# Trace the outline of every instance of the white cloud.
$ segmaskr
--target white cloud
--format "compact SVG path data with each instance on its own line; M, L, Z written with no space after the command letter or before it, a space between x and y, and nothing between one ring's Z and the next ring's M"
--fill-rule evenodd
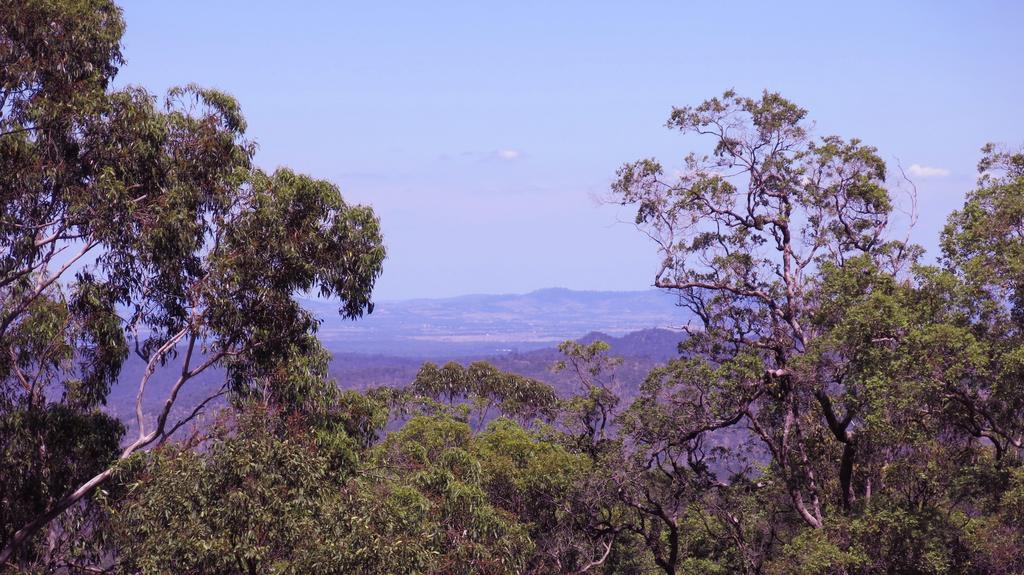
M495 156L499 159L507 161L510 161L518 159L522 156L522 152L520 150L512 149L500 149L495 152Z
M911 176L924 178L937 177L948 177L951 173L949 169L928 166L917 164L913 164L909 167L908 171Z

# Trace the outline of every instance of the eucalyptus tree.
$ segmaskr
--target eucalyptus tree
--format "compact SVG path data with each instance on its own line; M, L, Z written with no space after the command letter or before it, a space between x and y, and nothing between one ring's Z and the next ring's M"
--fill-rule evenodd
M953 214L944 234L942 267L920 265L920 248L893 239L897 197L879 153L859 141L811 135L804 110L774 93L746 99L730 91L699 105L674 109L667 126L713 141L709 155L687 155L684 167L671 177L651 158L624 165L612 189L620 202L637 207L636 225L654 241L662 258L653 285L674 291L695 319L680 358L651 374L624 420L634 450L656 464L686 502L699 505L708 534L729 537L747 573L794 572L799 562L810 572L939 572L988 565L993 571L1014 571L1002 548L980 533L1002 533L998 540L1020 541L1020 528L1009 527L997 501L1014 510L1019 482L1022 392L1019 383L1019 312L1022 155L986 147L979 183L962 210ZM719 458L718 480L695 485L707 449ZM683 505L672 519L678 523L694 507Z
M252 164L254 144L245 137L246 124L236 101L224 93L192 86L173 89L161 100L140 88L108 89L121 61L120 40L123 27L119 8L104 0L70 0L54 2L4 2L0 14L0 221L0 402L5 460L0 563L37 555L28 543L40 530L112 478L114 461L163 442L206 404L177 406L178 393L199 374L215 366L225 367L225 384L205 391L209 398L226 392L259 397L286 410L301 410L332 396L324 354L315 337L317 322L292 296L299 291L340 298L342 316L354 318L373 308L369 297L385 256L378 221L371 208L345 203L335 185L284 169L267 174ZM98 412L128 353L136 353L147 365L137 385L136 435L119 447L120 427ZM142 412L148 384L157 369L175 373L175 382L155 417ZM82 441L54 440L53 425L72 420ZM16 489L58 475L45 492L23 499Z
M606 571L615 551L629 555L634 551L616 543L618 527L610 522L617 497L611 471L621 446L613 426L618 400L614 393L614 369L619 360L607 356L608 345L600 341L585 345L568 341L559 346L566 359L553 366L557 370L570 370L580 382L576 395L560 398L550 386L537 380L501 371L484 361L464 365L452 361L440 367L430 362L423 365L410 385L399 390L379 390L396 408L398 417L415 416L408 422L420 429L429 422L436 426L452 419L474 436L451 443L460 449L468 449L481 467L481 483L490 503L528 527L532 548L520 573L597 573ZM382 445L388 445L393 439L389 436ZM396 435L407 434L404 426ZM400 460L391 457L389 466Z
M566 435L564 441L575 451L585 453L594 460L610 450L618 451L614 423L620 412L619 382L616 378L616 371L623 359L609 355L610 347L605 341L597 340L587 345L570 340L560 344L559 349L565 359L559 361L553 366L555 371L567 371L575 376L578 386L575 394L563 401L560 424Z
M413 382L398 393L403 409L424 408L429 412L444 408L460 419L470 423L474 431L482 431L490 419L499 414L526 424L535 420L550 420L557 410L557 397L552 387L538 380L500 370L486 361L477 361L465 366L453 361L440 366L427 361L417 373Z
M690 334L686 350L726 373L712 394L701 393L701 378L677 378L674 385L692 390L694 432L706 432L744 422L761 439L797 513L810 527L822 528L826 519L824 472L841 481L842 503L845 508L853 502L859 402L839 350L821 350L819 344L828 328L814 321L824 299L819 274L829 268L842 269L851 261L863 261L870 272L892 276L904 270L915 251L886 237L894 202L886 183L886 166L873 147L834 136L812 137L805 122L806 111L776 94L766 93L759 99L743 98L730 91L697 106L674 109L668 127L712 138L713 148L709 156L688 155L677 178L667 178L661 165L650 159L627 164L620 171L613 189L623 204L637 205L636 224L655 241L662 259L653 285L674 291L699 324ZM822 432L842 447L833 469L826 471L810 463Z
M1019 460L1024 453L1024 394L1019 383L1022 375L1019 353L1024 339L1024 152L1007 150L991 144L983 147L977 188L969 193L963 208L951 214L942 237L944 271L955 276L960 289L950 308L959 312L970 328L966 338L984 344L986 364L946 390L950 399L961 406L959 422L967 432L992 443L1000 460L1009 455Z
M484 479L468 425L444 416L414 418L371 449L360 445L346 432L351 420L332 430L316 417L283 414L252 404L221 429L214 429L203 450L197 451L175 444L119 468L122 479L102 498L108 514L103 528L116 553L108 568L115 573L162 572L171 564L180 572L236 574L253 573L424 573L521 573L532 546L526 526L498 506L483 488Z

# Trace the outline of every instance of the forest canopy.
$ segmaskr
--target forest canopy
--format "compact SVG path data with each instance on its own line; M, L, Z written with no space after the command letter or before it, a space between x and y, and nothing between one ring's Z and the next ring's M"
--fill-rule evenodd
M141 87L113 88L125 25L119 7L106 0L0 0L0 570L31 573L505 573L704 574L1024 573L1024 153L990 144L981 150L977 183L940 233L941 254L930 260L895 222L907 187L875 148L855 138L816 134L804 109L773 91L746 97L733 92L672 110L666 126L707 144L668 171L654 158L625 163L610 190L615 201L629 208L660 259L652 285L674 294L692 317L674 358L651 371L636 394L623 395L615 377L620 364L604 342L564 342L556 369L573 376L575 390L561 394L545 381L499 370L486 362L425 364L407 386L344 391L328 376L330 354L317 338L318 321L296 298L309 292L337 303L339 314L352 320L373 311L372 292L386 258L380 223L372 208L347 202L335 184L282 167L270 173L257 166L240 105L224 92L187 84L157 97ZM143 362L134 422L120 421L102 409L130 355ZM173 380L156 414L142 411L158 372Z

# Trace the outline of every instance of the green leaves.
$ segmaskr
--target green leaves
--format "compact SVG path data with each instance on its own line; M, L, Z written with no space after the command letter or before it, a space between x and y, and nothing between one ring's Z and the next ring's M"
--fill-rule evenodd
M336 397L335 384L326 377L327 355L316 338L317 321L294 300L298 291L338 299L340 314L353 319L372 309L371 292L385 257L379 222L371 208L346 204L335 185L283 169L269 175L251 165L255 145L245 137L246 122L237 101L226 93L191 85L170 89L162 101L142 88L107 89L122 60L119 43L123 25L118 7L101 0L30 0L0 3L0 245L0 415L46 412L55 404L84 416L104 402L130 348L148 364L138 384L140 406L154 370L173 370L176 381L151 429L144 429L145 414L137 413L139 436L123 448L122 458L157 441L186 422L169 421L181 389L207 368L224 367L237 404L256 398L287 413L323 413ZM109 478L109 458L100 458L95 476L78 490L68 483L35 507L38 514L15 538L4 537L0 560L5 563L22 543ZM373 422L353 442L366 443L375 432ZM37 433L38 451L59 448ZM221 391L217 386L186 396L213 397ZM324 435L323 446L342 451L344 446ZM340 451L330 460L336 468L347 460ZM28 563L37 558L30 548L20 556ZM21 526L4 522L3 529L10 533ZM46 467L29 466L29 471L46 474ZM59 402L52 391L64 387Z
M922 249L889 238L888 220L897 203L886 185L886 167L877 150L854 138L813 137L805 126L806 112L772 92L753 100L729 92L698 105L674 109L667 126L712 140L709 156L687 155L680 177L670 182L656 160L642 160L622 167L612 190L623 203L637 206L637 224L654 240L662 261L654 285L674 291L695 319L679 359L653 371L619 422L646 468L661 470L664 484L685 495L694 485L680 469L699 472L706 463L740 469L726 485L706 489L701 504L731 533L749 572L798 572L797 563L814 572L967 572L973 560L1011 573L1014 562L998 556L997 546L961 547L969 523L981 531L1005 528L977 505L1007 488L988 481L986 496L961 491L948 480L950 462L987 470L1019 466L1024 428L1019 362L1024 320L1021 302L1024 214L1024 155L986 146L978 185L961 211L953 213L943 235L943 268L917 265ZM663 537L671 538L679 516L665 515L651 549L668 573L677 563ZM658 518L657 483L639 482L632 508ZM783 548L769 551L764 541L782 532ZM750 437L757 438L761 450L747 451ZM735 426L744 426L748 433L737 441ZM705 444L716 446L705 461Z
M980 298L1009 299L1011 305L1021 307L1016 292L1024 276L1024 240L1021 235L1024 224L1024 168L1024 154L999 150L992 144L983 149L984 156L979 163L979 187L969 193L963 209L951 213L942 236L942 248L946 265L959 271L968 286L977 291L971 296Z
M7 542L16 529L47 508L51 501L102 470L116 459L121 436L125 433L123 424L110 416L91 410L85 412L68 406L52 404L30 409L17 409L0 411L0 458L4 463L0 478L0 538ZM72 534L61 534L49 542L55 546L62 546Z
M445 412L444 406L438 402L446 402L449 411L465 420L472 421L475 429L480 430L492 415L492 409L524 423L539 419L551 419L558 403L553 388L540 381L510 373L502 372L487 362L479 361L466 366L452 361L439 368L429 361L423 365L411 385L403 390L404 397L400 398L408 407L423 402L428 412L435 411Z
M6 0L0 4L0 34L4 39L0 53L4 65L0 71L0 100L6 104L4 117L0 119L0 135L31 125L46 126L60 122L66 110L88 105L107 85L123 61L120 49L120 40L124 27L120 9L110 2L102 0L35 1L25 2Z

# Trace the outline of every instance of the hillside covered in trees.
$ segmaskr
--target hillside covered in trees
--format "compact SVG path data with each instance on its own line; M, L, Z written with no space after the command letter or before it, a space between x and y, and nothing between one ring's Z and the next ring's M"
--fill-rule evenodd
M947 222L933 263L894 221L910 189L868 143L814 132L807 111L777 93L725 94L671 110L667 126L705 145L668 170L653 158L623 164L610 190L659 254L654 286L673 295L692 320L674 353L652 352L651 365L619 360L600 336L565 342L550 359L555 377L505 361L417 365L411 377L343 391L334 380L315 316L299 299L313 293L353 320L373 311L372 291L385 263L384 237L373 208L348 202L333 183L283 168L260 169L239 103L226 93L190 84L157 96L140 87L112 87L122 61L122 11L108 0L1 0L0 22L0 570L13 573L710 574L1024 574L1024 153L991 145L980 151L977 184ZM103 410L114 385L131 377L135 409L122 420ZM622 377L643 383L624 390Z

